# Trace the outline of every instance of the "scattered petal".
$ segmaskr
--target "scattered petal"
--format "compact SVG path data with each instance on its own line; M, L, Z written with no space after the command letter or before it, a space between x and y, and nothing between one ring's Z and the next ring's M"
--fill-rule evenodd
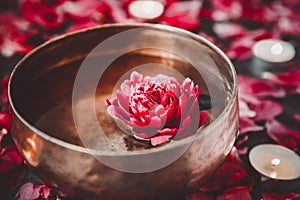
M252 96L259 97L273 97L280 98L285 96L285 93L283 89L277 85L271 82L265 80L261 80L241 75L239 75L238 78L238 84L239 82L238 88L239 92L243 95L249 95L245 97L247 98Z
M300 123L300 114L296 114L295 113L294 118L295 121Z
M256 122L255 124L254 120L248 118L240 117L239 122L239 134L245 133L248 132L255 132L260 131L264 129L262 126L256 125Z
M224 194L221 195L216 198L216 200L234 200L238 199L245 200L252 200L252 199L247 188L243 186L238 186L234 188L230 188L225 191Z
M212 28L213 28L214 31L218 36L219 37L223 39L233 38L240 37L246 34L246 29L240 25L233 23L215 23Z
M181 28L190 30L199 26L199 14L202 6L202 2L197 0L193 0L189 1L181 1L175 2L168 7L165 12L165 14L161 17L160 22L161 23Z
M297 143L299 143L300 141L300 132L296 132L296 131L282 124L275 120L270 120L269 122L268 120L265 126L266 126L267 132L271 139L272 139L279 144L284 146L294 151L298 150L297 149Z
M186 200L214 200L214 198L203 192L197 192L195 193L194 193L186 198Z

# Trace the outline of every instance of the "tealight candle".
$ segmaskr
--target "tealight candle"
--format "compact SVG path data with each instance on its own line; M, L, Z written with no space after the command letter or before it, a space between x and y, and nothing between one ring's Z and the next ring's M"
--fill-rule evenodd
M129 6L129 12L134 16L139 18L148 19L153 19L158 17L163 13L164 9L164 7L162 3L158 1L150 0L136 0L138 1L133 1Z
M259 145L255 147L250 151L249 155L249 159L251 164L259 173L268 178L280 180L291 180L296 179L300 177L300 158L297 154L290 150L286 148L279 145L269 144L262 144L264 145Z
M289 60L293 59L296 53L293 45L287 42L281 40L273 39L263 39L265 40L261 40L256 43L255 44L252 49L254 55L260 59L267 62L274 62L276 63L289 61Z

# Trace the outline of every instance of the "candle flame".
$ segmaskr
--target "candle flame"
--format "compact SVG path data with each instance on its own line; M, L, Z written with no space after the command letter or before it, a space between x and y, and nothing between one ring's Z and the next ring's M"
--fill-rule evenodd
M272 159L271 163L273 167L278 166L280 163L280 159L276 158Z
M282 44L278 43L274 43L276 44L273 44L270 50L272 54L277 55L279 55L283 53L283 48Z

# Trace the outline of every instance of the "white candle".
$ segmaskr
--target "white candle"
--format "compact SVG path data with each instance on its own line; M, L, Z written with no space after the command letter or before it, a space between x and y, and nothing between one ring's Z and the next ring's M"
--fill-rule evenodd
M287 42L279 40L273 39L264 39L266 40L261 40L256 43L255 44L252 49L254 55L260 59L261 59L268 62L285 62L290 60L293 59L296 53L293 45Z
M129 6L129 12L134 16L139 18L148 19L153 19L158 17L163 13L164 9L164 7L162 3L158 1L152 0L136 0L138 1L133 1Z
M267 144L262 144L264 145L259 145L255 147L250 151L249 155L249 159L252 166L261 174L269 178L280 180L292 180L300 177L300 158L297 154L290 150L286 148L279 145Z

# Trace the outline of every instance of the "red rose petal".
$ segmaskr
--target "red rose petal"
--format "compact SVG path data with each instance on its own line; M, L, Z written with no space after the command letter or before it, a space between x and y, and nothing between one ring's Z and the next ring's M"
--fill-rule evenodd
M175 26L184 29L190 30L199 26L199 15L202 5L201 1L194 0L192 1L181 1L175 2L168 7L167 8L164 15L160 18L160 23L167 24L171 26Z
M32 49L28 45L28 38L32 35L34 31L30 28L30 23L29 23L25 20L21 18L15 17L14 15L6 13L0 13L0 31L1 29L0 38L0 52L3 56L8 57L9 57L17 53L19 53L23 54L28 52ZM5 33L6 34L1 34L1 33Z
M257 126L255 122L254 121L254 120L248 118L242 117L240 117L239 122L239 132L240 134L248 132L255 132L263 130L263 127L258 125Z
M10 122L9 124L10 120L9 113L6 113L0 112L0 127L3 128L8 129L6 130L10 129Z
M246 94L250 96L263 97L274 97L279 98L284 96L285 94L284 90L273 83L268 81L262 80L260 80L253 78L241 75L239 75L238 78L238 84L239 82L238 89L240 94L241 92L244 96Z
M237 163L230 162L226 161L210 180L210 181L205 184L206 185L199 189L204 192L208 192L221 189L226 188L231 185L233 185L239 181L247 176L247 173L243 166Z
M283 112L283 109L281 105L273 101L269 100L262 100L258 101L258 104L251 106L250 104L250 108L254 110L257 114L253 119L257 121L266 120L270 120L272 119Z
M36 24L40 25L42 27L51 29L53 28L57 28L62 25L65 20L64 13L60 6L62 5L58 4L52 7L46 6L40 1L26 0L24 1L20 1L20 6L23 17L30 22Z
M94 11L95 13L95 8L97 8L99 4L100 3L96 0L78 0L75 2L69 1L65 1L61 7L61 8L65 14L67 14L71 19L76 21L89 20L89 19Z
M234 163L238 164L242 166L242 162L243 163L239 156L239 151L236 146L234 146L231 151L229 155L227 157L226 162Z
M52 192L51 191L47 186L43 185L34 185L34 184L29 182L29 183L24 184L19 190L17 194L17 200L28 200L47 199L60 199L59 195L56 194Z
M300 114L295 114L293 118L294 118L295 121L300 123Z
M292 192L293 193L288 193L284 194L279 197L280 200L289 200L299 197L300 195L296 193Z
M35 188L33 184L31 183L27 183L25 184L20 188L18 193L17 200L31 200L38 199L40 197L39 188Z
M263 200L290 200L298 197L300 196L296 193L287 193L282 195L274 194L263 194Z
M278 74L274 74L269 72L265 72L264 74L264 78L266 78L275 83L280 84L278 85L289 86L296 86L300 85L300 70L293 70L284 73Z
M243 59L250 58L252 55L252 47L255 43L256 42L263 39L274 38L275 38L279 37L262 29L258 29L254 31L248 32L248 34L245 34L232 42L227 50L225 51L229 58L234 59Z
M198 128L205 124L208 119L208 117L206 113L204 112L199 112L199 123Z
M270 138L271 138L279 144L284 146L294 151L298 150L297 149L297 145L295 141L300 142L300 133L282 124L275 120L270 120L269 122L268 120L265 126L267 130L267 132Z
M241 99L248 99L246 98L241 98L242 95L239 95L239 113L240 117L248 118L252 118L256 116L258 114L255 111L250 109L247 103L248 102L246 102L243 100Z
M234 188L230 188L225 191L224 194L221 195L216 198L216 200L238 200L236 199L243 200L252 200L252 199L247 188L243 186L238 186Z
M213 29L214 31L218 36L219 37L223 39L233 38L243 36L245 33L246 35L246 29L240 25L239 24L231 23L216 23L213 25Z
M186 198L186 200L214 200L214 198L210 196L209 195L204 193L205 192L196 192L198 193L194 193Z
M123 2L118 0L106 0L107 4L109 5L111 10L108 10L110 13L113 21L118 23L133 22L134 22L134 19L129 19L126 12L123 8Z
M223 21L231 19L237 19L241 17L243 8L239 0L211 0L212 8L212 19L218 21Z
M0 150L0 178L1 176L0 183L0 195L13 189L19 184L21 180L24 176L25 172L22 163L23 165L23 160L19 153L14 145L10 145L10 146L1 147Z

